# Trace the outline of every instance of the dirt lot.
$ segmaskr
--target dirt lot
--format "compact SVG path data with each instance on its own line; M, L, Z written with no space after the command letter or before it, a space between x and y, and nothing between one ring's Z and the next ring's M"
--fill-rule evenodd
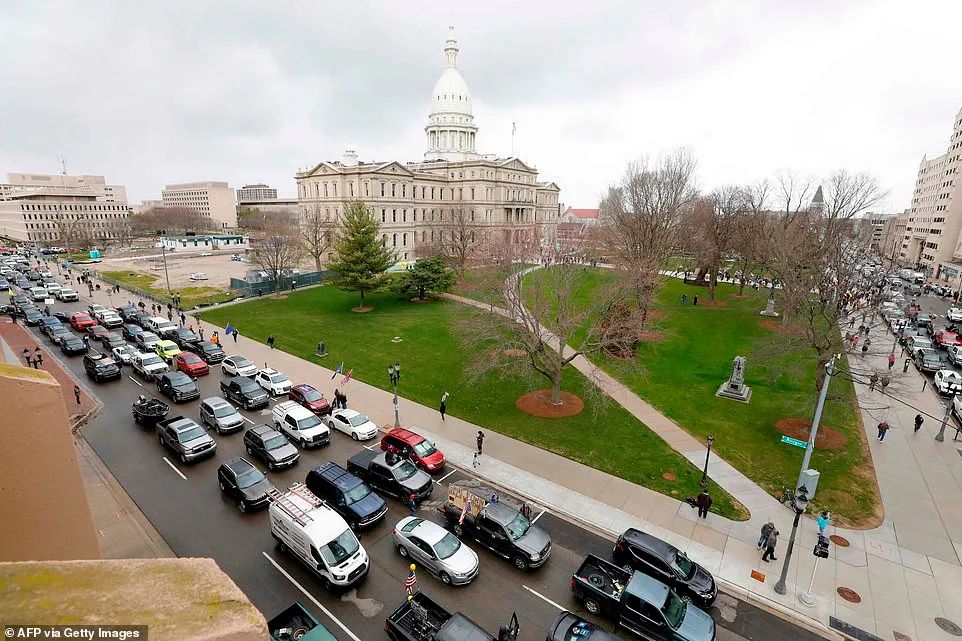
M228 288L231 277L243 278L247 270L253 267L248 263L231 261L230 258L234 251L214 251L210 256L200 256L201 252L167 252L167 264L171 288L178 289L191 286L224 289ZM158 249L156 254L134 257L126 257L122 256L105 258L102 262L83 266L100 272L127 270L155 276L158 280L154 285L158 285L164 282L164 272L162 254ZM190 280L189 273L202 272L207 274L208 280L196 281Z

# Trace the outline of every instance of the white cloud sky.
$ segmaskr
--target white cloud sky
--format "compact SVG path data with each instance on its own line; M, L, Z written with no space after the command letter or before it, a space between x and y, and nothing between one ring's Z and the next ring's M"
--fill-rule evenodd
M890 192L885 212L907 208L919 159L945 152L954 117L962 105L959 45L962 5L958 0L817 0L774 2L769 0L579 1L397 2L378 0L338 3L227 1L189 2L6 2L0 20L0 171L56 172L58 154L67 155L69 173L98 173L127 186L132 201L158 197L164 183L227 179L233 186L264 181L293 197L295 170L321 160L338 158L349 141L363 160L420 159L430 92L440 71L447 22L454 18L461 50L459 64L473 94L480 151L508 155L511 150L511 121L516 120L515 152L561 186L564 203L589 208L629 160L678 146L691 147L700 162L700 184L706 189L729 182L750 182L788 167L819 176L841 167L875 174Z

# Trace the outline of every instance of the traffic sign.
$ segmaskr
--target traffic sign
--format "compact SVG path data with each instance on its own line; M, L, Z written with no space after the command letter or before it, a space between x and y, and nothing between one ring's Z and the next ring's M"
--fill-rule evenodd
M796 446L802 448L807 448L808 444L807 441L803 441L782 435L781 438L781 442Z

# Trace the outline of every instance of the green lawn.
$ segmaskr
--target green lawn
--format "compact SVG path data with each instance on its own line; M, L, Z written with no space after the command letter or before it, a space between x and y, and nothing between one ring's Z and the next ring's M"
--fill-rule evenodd
M167 289L160 277L135 271L106 271L101 274L129 287L146 292L159 299L168 300ZM199 304L215 304L224 302L237 298L236 294L216 288L203 286L192 286L171 290L175 293L179 293L181 297L181 308L190 309Z
M697 493L700 472L621 407L611 402L595 417L590 411L567 419L537 419L518 411L514 400L528 391L546 386L541 380L492 375L469 385L465 373L469 359L453 333L454 320L465 308L455 303L440 301L424 303L404 302L387 293L370 294L365 301L376 309L366 315L349 311L357 304L357 295L324 286L292 293L281 299L265 298L202 313L203 319L224 327L228 321L244 335L263 341L274 333L278 348L331 368L343 360L355 378L387 390L390 386L386 366L396 361L402 364L401 395L433 408L444 391L449 391L448 412L484 427L521 440L679 499ZM747 513L713 483L714 511L731 518L746 518ZM572 368L565 374L565 390L582 396L589 382ZM318 341L325 340L330 355L321 360L314 354ZM678 478L670 482L661 476L669 472ZM390 342L397 335L403 342Z
M780 442L781 434L773 424L781 418L811 419L817 394L814 383L815 362L810 353L792 353L764 368L753 355L760 353L759 347L783 336L761 326L758 312L765 307L767 293L746 289L746 298L736 298L737 287L721 283L715 293L722 306L690 305L693 294L705 301L708 289L684 284L676 279L667 279L653 306L661 313L650 328L663 334L661 340L643 342L637 351L637 362L629 363L598 355L592 358L700 440L713 433L715 450L725 459L772 494L794 485L804 450ZM852 383L838 376L832 383L830 396L837 397L826 404L822 424L836 428L849 439L845 447L835 451L815 451L811 465L822 472L814 507L831 510L840 524L867 524L877 522L876 513L880 506L874 473L856 410ZM747 356L746 381L754 393L748 405L714 396L718 386L729 377L734 356ZM588 268L574 299L587 301L595 287L613 276L609 270ZM681 293L688 293L688 305L681 305ZM526 278L539 278L537 271Z

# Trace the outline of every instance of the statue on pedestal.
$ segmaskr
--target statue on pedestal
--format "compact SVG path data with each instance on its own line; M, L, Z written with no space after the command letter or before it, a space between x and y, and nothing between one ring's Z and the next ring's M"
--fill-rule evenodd
M745 356L737 356L733 359L732 366L732 371L728 380L721 385L715 395L743 402L748 403L751 397L751 388L744 383Z

